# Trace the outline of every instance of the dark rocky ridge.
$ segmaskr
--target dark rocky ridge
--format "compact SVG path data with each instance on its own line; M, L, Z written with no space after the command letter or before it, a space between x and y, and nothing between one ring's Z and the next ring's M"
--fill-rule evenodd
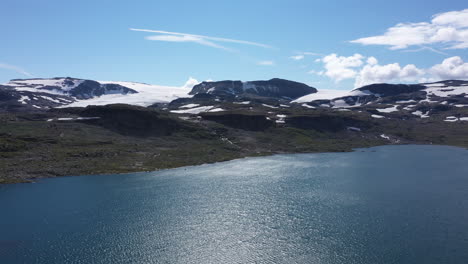
M405 93L411 93L419 91L425 89L426 87L422 85L416 84L412 85L402 84L394 84L381 83L377 84L374 84L368 85L355 89L356 90L365 91L369 91L372 93L377 94L381 96L391 96L400 94Z
M235 96L247 94L251 94L266 97L287 98L294 99L309 94L317 92L317 89L314 88L302 83L276 78L265 81L253 81L249 82L235 81L203 82L194 86L192 90L189 94L193 95L197 94L206 93L221 96Z

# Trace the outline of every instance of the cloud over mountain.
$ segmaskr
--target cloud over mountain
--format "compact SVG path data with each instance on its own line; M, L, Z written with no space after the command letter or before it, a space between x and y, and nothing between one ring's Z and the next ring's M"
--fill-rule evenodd
M334 53L317 60L323 64L323 70L319 71L310 71L310 73L328 77L335 82L339 82L348 79L354 79L355 82L354 87L361 87L365 85L376 83L397 82L421 82L442 80L451 79L468 79L468 63L464 62L462 58L458 56L447 58L440 63L426 69L420 68L413 64L401 65L398 63L382 64L374 57L367 57L357 53L351 56L341 56Z

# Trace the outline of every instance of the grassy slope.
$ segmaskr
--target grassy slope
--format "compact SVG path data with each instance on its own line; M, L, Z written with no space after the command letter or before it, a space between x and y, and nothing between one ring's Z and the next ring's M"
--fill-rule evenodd
M333 132L282 126L274 126L262 131L252 131L230 128L214 122L204 121L191 125L191 130L182 129L165 136L144 136L126 135L104 127L83 122L45 122L46 117L21 118L13 114L0 114L0 183L26 182L37 178L73 175L132 172L145 171L222 161L248 156L265 155L277 153L308 152L350 151L354 148L388 144L392 143L379 136L384 133L398 139L400 143L442 144L468 147L468 122L449 123L438 120L419 120L405 121L393 119L377 120L364 115L343 112L332 114L340 116L352 116L365 123L370 123L370 127L360 132L342 130ZM325 114L320 112L314 112L313 116Z

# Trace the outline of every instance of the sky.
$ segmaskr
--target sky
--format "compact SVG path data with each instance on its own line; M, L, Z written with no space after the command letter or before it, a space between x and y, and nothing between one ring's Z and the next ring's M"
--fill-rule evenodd
M138 0L130 1L82 0L78 1L58 0L27 1L21 0L2 0L0 22L0 84L16 78L72 77L97 80L132 81L163 85L182 86L190 77L199 80L264 80L274 78L282 78L306 83L319 89L337 89L348 90L368 84L381 82L398 83L430 82L446 79L468 79L468 3L464 1L395 0L391 1L364 0L358 1L299 1L291 0L183 1L179 0L163 1Z

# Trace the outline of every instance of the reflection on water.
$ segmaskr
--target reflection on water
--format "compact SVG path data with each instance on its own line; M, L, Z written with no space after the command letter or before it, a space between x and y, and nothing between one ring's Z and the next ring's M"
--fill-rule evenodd
M242 159L228 162L156 172L121 175L69 177L43 180L38 183L0 186L2 213L0 219L0 263L443 263L467 263L468 257L468 151L458 148L434 146L388 146L343 153L303 154Z

